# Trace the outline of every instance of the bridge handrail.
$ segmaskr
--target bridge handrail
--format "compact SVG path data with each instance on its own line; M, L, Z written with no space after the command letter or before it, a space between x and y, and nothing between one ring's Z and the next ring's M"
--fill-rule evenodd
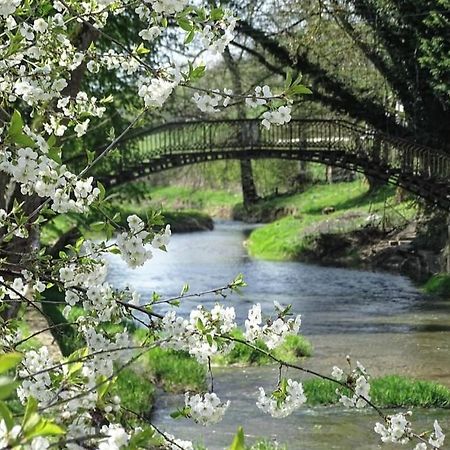
M317 119L315 118L305 119L293 118L285 127L289 128L293 123L334 124L340 126L354 132L358 133L362 136L376 136L386 142L399 145L415 147L418 150L427 150L435 154L439 154L448 159L449 155L441 150L418 143L402 137L396 136L371 128L367 128L350 121L343 119ZM128 134L119 142L125 143L136 139L172 129L178 129L182 127L203 124L219 125L224 124L249 123L260 123L261 119L207 119L203 120L194 120L174 121L155 126L142 128Z

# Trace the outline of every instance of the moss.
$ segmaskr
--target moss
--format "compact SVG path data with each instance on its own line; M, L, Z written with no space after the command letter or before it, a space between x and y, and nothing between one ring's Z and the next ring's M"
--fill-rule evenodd
M425 283L424 288L425 292L448 298L450 298L450 274L438 274L433 276Z
M371 382L371 389L370 393L373 401L379 407L399 407L450 408L450 390L446 387L433 382L425 381L419 381L406 377L391 375L373 379ZM310 405L326 404L333 404L339 401L336 392L337 385L330 381L318 379L308 379L303 383L306 396Z

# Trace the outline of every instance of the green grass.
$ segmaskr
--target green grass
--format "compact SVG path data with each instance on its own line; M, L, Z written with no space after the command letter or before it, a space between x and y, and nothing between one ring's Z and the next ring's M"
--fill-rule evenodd
M118 373L116 382L111 392L112 395L118 395L121 399L121 404L122 406L135 412L144 417L148 417L151 411L153 404L155 390L155 386L147 376L143 368L144 367L136 366L132 368L127 368Z
M450 390L446 387L433 382L425 381L418 381L410 378L394 375L390 375L371 380L371 390L370 392L373 403L380 407L429 407L450 408ZM303 383L306 396L310 405L326 405L338 402L338 395L335 393L337 385L330 381L315 379L308 379Z
M349 232L367 224L366 217L373 212L383 216L385 202L391 204L395 194L395 187L387 186L371 194L368 193L368 186L362 179L347 183L321 184L315 185L302 193L268 200L255 207L263 208L269 211L284 208L288 208L295 213L252 231L248 241L248 249L250 254L255 257L272 260L297 260L303 252L308 249L311 241L311 236L322 232L331 233ZM415 211L407 202L386 210L385 220L392 224L412 217ZM333 213L325 215L321 212L328 207L335 208Z
M145 196L147 202L154 207L164 210L178 210L189 211L196 210L207 214L213 217L232 217L233 210L242 200L241 194L233 191L209 189L202 189L178 186L169 186L165 187L150 188Z
M450 298L450 274L438 274L433 276L425 283L424 288L425 292L448 298Z
M244 344L236 343L230 353L213 358L213 363L220 366L237 365L261 365L273 363L272 359ZM312 347L309 341L302 336L296 335L290 335L286 338L285 342L273 351L274 356L288 362L296 362L300 357L311 356L312 352ZM239 330L235 330L232 334L234 337L242 339L244 334ZM264 343L258 341L257 346L264 350L268 350Z
M142 363L149 372L155 384L170 392L181 392L186 390L199 391L206 389L206 372L205 367L201 365L193 358L188 354L184 352L158 348L149 351L143 358Z
M286 445L282 444L278 444L277 442L273 442L266 439L260 439L255 442L249 446L246 446L247 450L287 450L288 448Z

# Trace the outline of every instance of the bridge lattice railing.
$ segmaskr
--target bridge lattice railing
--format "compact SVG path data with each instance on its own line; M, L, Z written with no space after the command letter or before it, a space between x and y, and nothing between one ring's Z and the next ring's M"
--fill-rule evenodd
M352 158L376 165L381 168L385 167L391 173L397 172L401 174L448 181L450 177L450 160L449 156L427 147L368 129L340 120L293 120L287 124L279 127L273 126L268 130L262 127L259 120L228 120L224 121L206 121L173 123L149 130L140 130L123 141L120 151L102 163L95 173L107 175L132 170L159 158L171 157L179 154L233 151L242 152L250 150L269 150L313 152L339 152Z

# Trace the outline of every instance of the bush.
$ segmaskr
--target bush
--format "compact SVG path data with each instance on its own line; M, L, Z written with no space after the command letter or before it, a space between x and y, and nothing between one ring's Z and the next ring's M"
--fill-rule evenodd
M425 292L436 295L444 297L450 298L450 274L438 274L433 276L425 283L424 288Z

